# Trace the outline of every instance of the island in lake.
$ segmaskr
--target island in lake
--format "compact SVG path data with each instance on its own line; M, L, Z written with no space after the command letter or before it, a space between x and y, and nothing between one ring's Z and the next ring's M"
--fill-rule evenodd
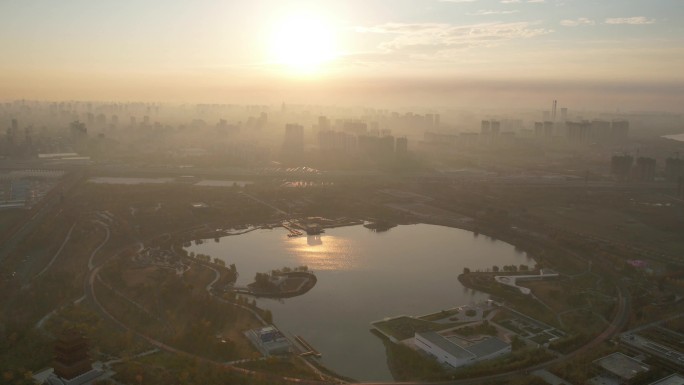
M274 270L270 273L256 273L254 282L248 284L246 288L235 288L235 292L253 295L259 297L282 298L286 298L298 296L304 294L313 288L317 284L317 279L314 273L308 270L307 266L301 266L295 269L285 268L281 270Z

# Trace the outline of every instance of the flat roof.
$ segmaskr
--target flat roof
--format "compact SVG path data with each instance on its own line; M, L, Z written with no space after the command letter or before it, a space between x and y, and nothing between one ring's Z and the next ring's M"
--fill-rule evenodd
M421 337L426 340L445 351L454 357L466 359L472 358L476 355L472 353L435 332L417 332L416 335Z
M651 385L684 385L684 377L676 373L673 374L650 384Z
M468 347L467 350L475 354L478 358L486 356L501 351L510 345L496 337L492 337L478 342Z
M427 340L453 356L460 358L476 358L485 357L507 348L510 345L496 337L487 338L467 346L463 346L460 344L435 332L421 332L416 334Z
M594 362L605 370L623 379L628 380L641 373L649 371L650 367L620 352L617 352L596 360Z

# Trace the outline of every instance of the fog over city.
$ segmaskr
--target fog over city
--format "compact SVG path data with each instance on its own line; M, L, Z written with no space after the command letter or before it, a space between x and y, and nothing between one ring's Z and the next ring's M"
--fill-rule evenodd
M499 0L137 1L0 1L0 318L0 383L13 385L322 384L589 384L684 385L684 32L682 1Z

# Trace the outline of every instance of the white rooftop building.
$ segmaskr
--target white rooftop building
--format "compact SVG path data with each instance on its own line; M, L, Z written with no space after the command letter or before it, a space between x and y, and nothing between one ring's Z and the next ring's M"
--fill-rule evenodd
M471 364L480 361L490 359L507 354L511 352L511 345L496 337L491 337L475 342L469 342L457 337L445 337L435 332L419 332L415 334L415 345L422 350L434 357L441 363L446 363L453 367L458 367Z

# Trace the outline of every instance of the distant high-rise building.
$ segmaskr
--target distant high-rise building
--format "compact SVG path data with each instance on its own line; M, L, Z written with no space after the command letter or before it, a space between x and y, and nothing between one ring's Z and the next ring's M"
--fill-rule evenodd
M653 181L655 177L656 164L656 160L653 158L639 157L636 162L636 177L638 180L646 182Z
M459 136L455 134L449 134L430 132L429 131L424 133L424 141L432 145L452 145L457 143Z
M85 124L77 120L77 121L72 122L70 125L70 130L73 137L77 138L87 136L87 129Z
M573 122L569 121L565 122L566 132L566 136L567 140L574 143L583 144L588 142L590 138L591 123L587 120L579 122Z
M561 119L563 122L567 121L567 118L568 108L561 108Z
M590 133L590 137L593 142L599 143L603 143L607 142L611 140L611 127L610 122L602 120L594 120L591 122Z
M481 121L481 125L480 134L483 135L489 135L491 128L491 122L488 120L483 120Z
M534 125L534 131L535 137L540 139L543 138L544 138L544 126L543 122L535 122Z
M296 154L301 154L304 149L304 130L303 126L296 124L287 124L285 128L285 135L282 148L283 154L291 155Z
M628 155L614 155L611 160L611 173L616 176L620 180L627 180L631 173L632 167L634 160L632 156Z
M544 137L548 139L548 138L552 138L554 135L554 123L551 121L547 121L543 122L544 133Z
M96 116L96 121L98 125L104 126L106 123L106 116L102 113L101 113Z
M426 114L425 117L425 126L427 126L429 128L434 128L435 124L435 119L434 114Z
M318 133L319 149L323 151L328 151L332 150L346 153L356 151L357 141L356 136L350 133L339 131L326 130L328 131L319 131Z
M492 135L498 135L500 132L500 126L501 126L499 121L496 121L492 120L490 124L491 124L491 131Z
M17 119L12 119L10 128L8 128L6 133L7 137L7 140L10 145L14 143L16 139L16 137L18 130L18 123Z
M368 133L368 124L360 120L348 119L344 119L342 120L336 120L336 129L356 134L359 135ZM377 130L377 122L374 125Z
M611 136L614 141L623 141L628 138L629 128L629 122L625 120L617 120L612 122L611 127Z
M406 154L408 151L408 139L405 137L400 137L396 139L396 148L395 150L397 154Z
M331 127L330 120L325 116L319 116L318 121L318 125L317 127L319 131L327 131L331 129Z
M680 177L684 177L684 159L676 158L667 158L665 166L665 175L668 181L678 181Z
M358 143L359 151L369 156L377 158L386 157L395 152L395 138L392 136L385 136L381 137L377 136L362 135L358 137Z

